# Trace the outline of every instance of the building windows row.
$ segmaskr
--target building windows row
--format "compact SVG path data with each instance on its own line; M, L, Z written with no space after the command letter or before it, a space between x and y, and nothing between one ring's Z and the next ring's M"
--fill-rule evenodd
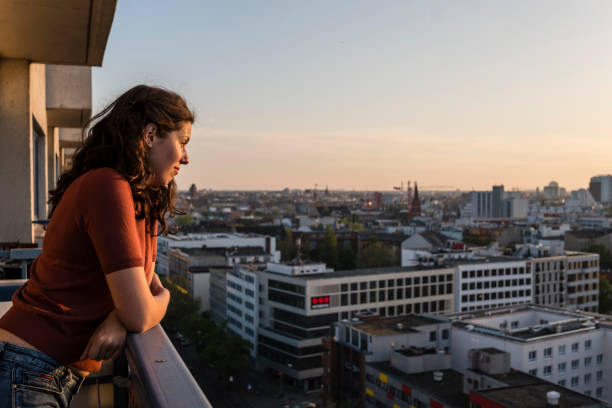
M488 301L490 300L507 299L521 297L526 297L531 296L531 292L530 288L525 290L504 291L496 292L492 292L462 295L461 299L463 303L470 302Z
M242 286L237 283L234 282L230 280L227 281L227 286L238 291L242 292Z
M513 287L520 286L531 285L531 278L525 279L510 279L495 281L480 281L476 282L462 283L462 291L474 290L487 289L492 288Z
M226 297L227 295L227 298L238 304L242 304L243 302L242 298L230 292L227 292Z
M452 282L453 278L453 274L441 275L419 276L414 277L390 279L378 280L348 283L341 283L340 288L341 292L355 291L359 290L393 288L400 288L400 287L434 283Z
M342 306L391 301L406 299L410 299L422 297L436 296L448 294L452 294L452 284L442 284L402 289L391 289L366 292L358 292L342 294L340 296L340 305Z
M502 268L492 269L478 270L462 271L462 279L475 278L491 277L502 276L508 276L512 275L525 274L526 271L524 267L514 267L510 268Z

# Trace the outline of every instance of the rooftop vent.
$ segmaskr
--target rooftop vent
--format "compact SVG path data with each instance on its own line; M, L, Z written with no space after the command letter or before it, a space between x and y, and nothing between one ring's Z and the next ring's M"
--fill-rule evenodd
M434 371L433 374L433 381L436 382L442 382L443 378L443 372L441 371Z
M550 391L546 393L547 403L548 406L557 407L559 406L560 394L559 392L554 391Z
M401 323L396 323L395 328L396 330L400 331L404 329L404 325Z

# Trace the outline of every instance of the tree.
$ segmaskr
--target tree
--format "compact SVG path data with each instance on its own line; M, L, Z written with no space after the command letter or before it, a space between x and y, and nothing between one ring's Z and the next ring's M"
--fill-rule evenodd
M188 215L182 215L177 217L176 219L176 223L179 228L181 228L185 227L189 225L193 222L193 218L192 216L187 214Z
M396 266L396 257L392 249L386 246L381 242L374 242L361 250L357 257L357 268L370 268L383 267Z
M289 227L285 227L285 237L279 243L279 249L281 252L281 261L289 261L297 257L297 248L295 244L295 240L294 240L292 231Z
M609 282L605 276L600 277L599 302L599 313L606 314L612 314L612 287Z
M596 244L592 244L584 249L585 252L596 253L600 255L600 267L603 269L612 269L612 256L607 248L602 245Z
M338 259L339 265L337 270L352 270L356 268L356 255L352 248L339 248Z
M200 360L214 366L217 371L224 377L234 372L238 371L248 363L249 351L248 342L226 330L226 323L219 326L213 324L204 331L203 330L196 345L197 352Z
M321 245L320 252L321 260L325 262L327 266L336 269L339 267L338 256L337 238L334 230L328 225L326 228L324 239Z
M184 277L177 275L172 280L162 277L161 279L162 283L169 291L171 296L167 311L162 321L162 325L172 331L174 330L178 330L182 331L181 323L182 319L192 315L198 315L200 307L199 301L193 299L192 297L186 289L176 282L179 282L185 285L187 281Z

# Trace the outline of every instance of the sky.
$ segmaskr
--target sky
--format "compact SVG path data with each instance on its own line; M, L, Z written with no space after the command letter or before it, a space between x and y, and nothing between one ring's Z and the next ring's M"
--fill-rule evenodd
M176 179L181 190L195 183L199 189L277 190L284 188L322 188L350 190L390 190L408 180L427 190L488 190L493 184L504 184L507 190L541 188L554 180L567 189L587 188L591 176L612 173L612 2L606 0L521 0L509 1L447 0L318 0L165 1L119 0L101 68L93 68L93 103L96 113L131 86L141 83L166 87L183 95L197 114L188 148L190 162Z

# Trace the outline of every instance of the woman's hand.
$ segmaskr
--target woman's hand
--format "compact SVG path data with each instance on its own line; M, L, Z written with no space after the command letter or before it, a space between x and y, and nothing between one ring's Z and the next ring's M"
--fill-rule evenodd
M111 358L115 358L119 353L125 344L127 331L119 319L114 309L98 327L90 339L82 355L81 354L80 360L90 359L95 360L105 360Z
M160 280L158 275L154 272L152 275L152 280L150 285L150 289L153 296L157 296L158 295L165 289L162 284Z

